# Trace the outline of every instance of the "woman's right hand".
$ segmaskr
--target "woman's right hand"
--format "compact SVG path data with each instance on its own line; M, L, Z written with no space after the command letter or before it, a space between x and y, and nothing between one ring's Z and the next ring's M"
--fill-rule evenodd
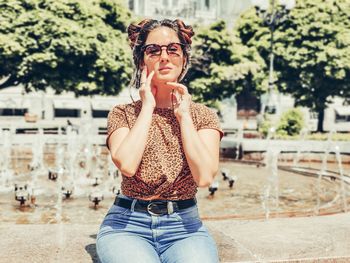
M143 67L145 68L142 71L141 76L140 87L139 92L142 103L142 107L149 107L153 109L156 107L156 103L155 98L157 90L153 87L151 87L151 82L154 75L154 71L152 71L147 77L147 67Z

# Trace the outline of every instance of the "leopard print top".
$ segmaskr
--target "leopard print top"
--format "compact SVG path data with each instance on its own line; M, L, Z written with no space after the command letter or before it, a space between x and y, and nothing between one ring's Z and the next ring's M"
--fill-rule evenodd
M192 175L184 153L181 137L180 127L178 122L172 109L164 108L155 108L145 150L141 162L135 175L131 177L123 176L122 180L121 189L123 194L132 198L145 199L155 195L159 197L158 199L173 200L180 200L194 198L197 191L197 186ZM141 99L133 103L114 106L108 116L107 133L107 146L109 137L117 128L124 127L132 128L141 110L142 104ZM215 112L204 105L192 102L190 106L193 123L197 130L208 128L217 130L220 134L220 140L223 135L218 118ZM132 148L129 153L132 154Z

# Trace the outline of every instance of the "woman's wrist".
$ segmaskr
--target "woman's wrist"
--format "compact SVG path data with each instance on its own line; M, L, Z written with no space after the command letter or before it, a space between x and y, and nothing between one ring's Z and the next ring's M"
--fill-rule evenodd
M177 118L180 123L183 122L192 122L192 117L190 113L191 112L184 112L182 113L177 115Z
M155 106L154 106L150 104L142 104L142 106L141 111L145 111L153 113Z

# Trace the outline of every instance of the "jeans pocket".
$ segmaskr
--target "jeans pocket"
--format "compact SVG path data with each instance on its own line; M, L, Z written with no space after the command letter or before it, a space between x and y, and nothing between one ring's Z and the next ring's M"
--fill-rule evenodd
M192 222L198 221L200 220L198 210L197 204L193 206L173 213L173 214L176 219L181 222L189 222L194 221Z
M113 218L125 215L129 215L131 214L131 210L130 209L121 207L113 204L112 206L107 213L105 219L113 219Z

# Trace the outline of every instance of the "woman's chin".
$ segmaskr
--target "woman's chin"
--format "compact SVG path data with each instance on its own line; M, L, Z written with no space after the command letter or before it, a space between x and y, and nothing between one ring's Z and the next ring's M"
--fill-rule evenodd
M172 76L160 75L162 76L158 76L158 77L155 82L155 83L160 84L166 84L168 82L176 82L177 78L173 76Z

